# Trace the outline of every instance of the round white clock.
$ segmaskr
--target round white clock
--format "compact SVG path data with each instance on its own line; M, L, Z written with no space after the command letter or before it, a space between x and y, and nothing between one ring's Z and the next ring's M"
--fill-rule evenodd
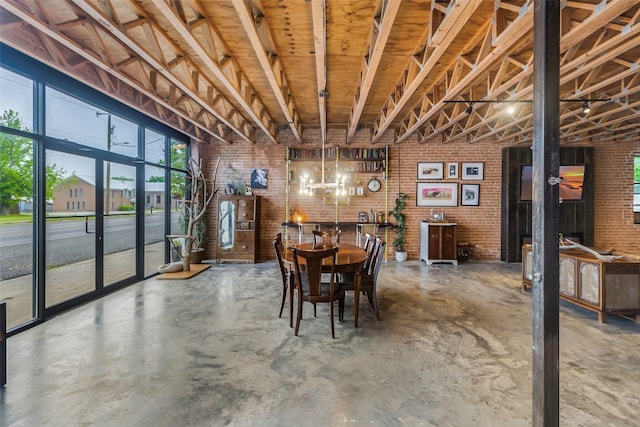
M367 187L369 191L374 192L378 192L381 188L381 184L379 180L375 177L373 177L368 183Z

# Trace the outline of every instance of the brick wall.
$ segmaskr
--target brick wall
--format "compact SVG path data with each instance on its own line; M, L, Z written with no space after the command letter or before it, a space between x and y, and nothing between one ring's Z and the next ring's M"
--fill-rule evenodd
M640 144L636 141L623 143L615 143L594 147L595 169L595 218L594 223L595 239L594 243L597 248L610 249L640 256L640 224L634 224L634 220L632 208L633 198L633 164L634 156L640 155Z
M365 197L352 197L337 208L340 221L357 221L359 211L388 212L393 206L398 190L409 194L406 212L407 218L407 248L409 259L419 259L420 222L429 216L431 208L416 205L417 162L458 163L460 177L463 162L483 162L484 179L480 181L464 181L460 178L454 180L446 178L439 182L476 183L480 185L480 206L440 207L448 219L458 224L458 241L471 243L475 248L474 258L478 260L500 260L500 246L501 148L506 145L493 140L475 141L448 141L436 140L421 144L411 138L400 144L393 143L391 132L387 132L373 147L388 146L390 159L389 178L379 193L371 193L366 190L367 181L374 175L382 181L381 174L353 174L348 185L365 187ZM294 209L304 220L331 221L336 218L336 208L330 199L324 205L322 197L310 197L297 194L297 186L291 186L289 212L285 208L285 150L288 145L300 148L319 148L321 144L319 129L304 129L303 144L296 144L288 131L283 132L277 145L261 138L254 145L233 138L232 144L218 143L199 147L202 156L209 161L211 171L216 157L221 156L217 185L221 192L226 187L225 170L229 163L241 171L248 183L252 168L268 169L268 189L253 191L262 197L260 260L274 259L272 237L282 230L281 224ZM633 154L640 151L639 145L635 142L597 147L595 153L596 187L595 244L599 247L611 247L622 251L640 254L639 225L633 225L632 200L632 170ZM207 258L215 258L216 208L214 204L208 215L210 243L207 248ZM335 145L344 146L345 130L329 128L327 136L327 146ZM359 131L350 147L370 147L368 131ZM346 242L356 239L354 230L344 230ZM302 165L298 162L291 162L295 174ZM386 236L389 243L394 238L390 230ZM622 191L621 182L629 183ZM389 245L391 256L394 247Z

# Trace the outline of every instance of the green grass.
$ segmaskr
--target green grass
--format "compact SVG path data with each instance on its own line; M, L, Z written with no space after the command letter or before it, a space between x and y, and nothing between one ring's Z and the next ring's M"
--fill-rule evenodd
M0 215L0 224L5 224L21 222L32 222L33 218L31 214L12 214L8 215Z

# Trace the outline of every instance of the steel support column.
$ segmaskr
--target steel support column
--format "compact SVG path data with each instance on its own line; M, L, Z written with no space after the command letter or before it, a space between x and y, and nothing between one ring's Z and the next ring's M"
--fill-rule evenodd
M552 0L534 1L534 66L533 97L533 179L532 228L533 232L532 341L532 385L533 389L532 426L559 426L559 248L558 244L559 190L555 178L559 176L559 123L560 1Z

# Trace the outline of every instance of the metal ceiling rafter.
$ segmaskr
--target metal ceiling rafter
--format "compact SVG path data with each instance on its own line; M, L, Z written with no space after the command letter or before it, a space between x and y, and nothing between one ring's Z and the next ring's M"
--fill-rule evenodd
M37 14L33 11L25 9L22 4L18 4L11 0L5 0L0 7L5 9L16 16L42 34L82 58L95 67L94 69L97 74L103 73L125 83L135 90L151 99L158 105L163 105L165 109L192 124L195 128L199 128L214 138L226 142L223 137L208 129L207 124L197 123L190 119L186 113L167 104L165 100L151 92L140 83L134 80L116 68L114 64L105 63L103 59L89 49L68 38L62 33L58 31L55 24L44 21L40 18L41 14ZM50 60L41 57L54 68L64 72L66 63L54 62L53 52L55 52L59 62L64 55L57 55L57 48L53 47ZM84 78L84 83L100 91L110 94L107 88L98 86ZM122 97L120 101L136 109L141 107ZM191 134L195 139L199 139L197 134ZM104 77L100 77L101 81L105 81ZM78 79L77 74L72 77ZM179 129L187 133L184 129Z
M216 110L189 87L189 83L184 82L178 77L174 75L165 62L164 58L156 58L149 52L138 44L128 33L128 25L115 22L105 12L82 0L70 0L79 8L89 15L93 20L104 28L116 39L146 62L173 85L189 95L194 101L202 106L246 141L253 143L253 128L248 126L246 119L237 114L230 118L229 113L236 109L224 98L220 97ZM131 25L142 26L144 31L149 34L150 40L156 39L156 32L162 33L166 40L171 40L149 16L144 19L138 19ZM179 57L186 57L183 53L177 52L172 60ZM193 69L198 69L192 62L189 66ZM218 111L222 110L226 115Z
M480 5L483 0L461 0L453 2L449 7L447 15L443 19L435 33L431 35L428 48L434 50L429 54L422 57L419 67L420 70L414 78L409 71L409 67L403 72L401 81L396 85L396 89L393 94L389 96L382 111L376 120L372 137L372 143L376 142L390 125L401 110L409 101L413 93L420 85L448 48L465 24ZM412 60L419 59L414 56Z
M380 4L372 22L369 37L369 46L367 54L363 59L358 82L354 99L355 103L352 107L350 114L348 125L346 143L349 144L356 132L361 115L363 111L377 71L383 55L394 22L402 0L380 0Z
M248 115L273 143L278 143L275 134L278 128L257 93L233 57L224 66L233 70L229 74L237 80L232 82L207 51L191 32L191 23L184 20L176 11L164 1L159 1L154 4L173 27L219 80ZM209 28L215 35L218 40L218 44L222 45L222 39L211 22L205 19ZM202 22L203 18L199 16L192 24L197 25ZM223 50L228 51L225 45Z
M281 64L275 52L270 52L268 41L263 41L260 36L260 29L264 28L267 37L270 41L271 36L265 19L257 20L258 17L263 18L261 8L257 5L255 1L245 0L252 3L249 7L244 0L232 0L234 6L261 66L292 132L297 141L301 143L302 133L301 120L292 96L286 90L289 86Z

